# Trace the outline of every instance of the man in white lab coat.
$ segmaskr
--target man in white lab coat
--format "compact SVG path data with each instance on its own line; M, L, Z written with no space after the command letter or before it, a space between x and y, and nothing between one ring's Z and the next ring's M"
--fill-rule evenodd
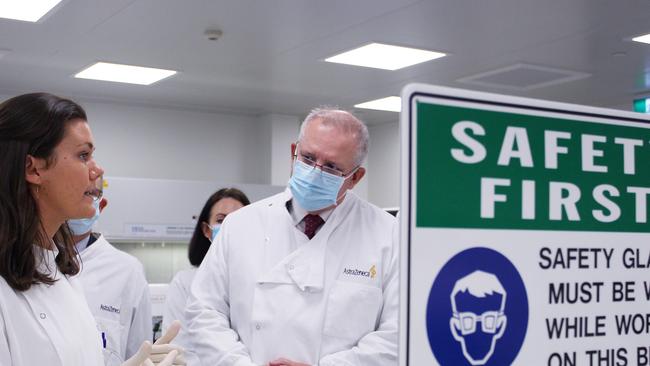
M142 264L134 257L113 247L101 234L91 232L92 226L107 203L104 197L101 201L97 201L96 213L94 217L89 219L69 220L68 224L73 234L81 260L81 270L78 276L83 288L87 303L97 323L98 330L101 334L106 366L118 365L135 354L144 340L152 341L152 325L151 304L148 287Z
M349 191L366 175L362 165L368 150L368 131L363 123L347 112L330 109L316 109L306 118L301 127L298 142L291 146L293 167L288 189L284 192L240 209L227 217L215 241L197 272L186 311L191 339L203 365L262 365L281 366L318 365L322 366L345 365L391 366L397 364L398 322L398 256L396 219Z

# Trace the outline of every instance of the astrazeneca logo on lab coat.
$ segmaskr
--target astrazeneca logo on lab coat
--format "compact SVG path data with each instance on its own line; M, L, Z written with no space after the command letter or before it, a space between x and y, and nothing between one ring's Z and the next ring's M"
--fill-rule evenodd
M500 253L488 248L471 248L457 254L444 265L438 274L430 291L427 308L427 332L431 349L441 366L482 365L494 366L511 364L517 355L525 338L528 320L528 303L526 290L520 275L512 263Z
M120 309L118 308L116 308L110 305L100 304L100 308L101 310L113 313L120 314Z
M376 277L377 272L376 271L375 265L372 265L372 266L369 270L365 271L357 269L352 269L344 268L344 274L354 276L359 276L368 277L372 279Z

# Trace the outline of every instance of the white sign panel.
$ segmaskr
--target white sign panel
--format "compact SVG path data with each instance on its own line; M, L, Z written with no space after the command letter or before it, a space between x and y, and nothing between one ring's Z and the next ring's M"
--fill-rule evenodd
M401 365L488 366L519 365L650 365L650 226L648 222L648 196L650 192L650 128L648 117L633 113L421 85L409 85L402 94L402 218Z

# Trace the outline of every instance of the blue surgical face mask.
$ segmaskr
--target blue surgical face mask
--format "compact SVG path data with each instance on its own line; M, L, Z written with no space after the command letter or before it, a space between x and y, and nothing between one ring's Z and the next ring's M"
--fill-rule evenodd
M215 225L210 227L211 231L211 242L214 242L218 233L220 230L221 224L215 224Z
M356 169L346 177L337 176L312 167L296 159L293 168L293 173L289 181L289 187L293 196L301 207L310 212L321 210L337 203L338 194L346 178L354 173Z
M67 221L68 226L74 235L79 236L87 233L91 231L92 227L99 217L100 212L99 207L99 200L95 200L93 204L95 208L95 212L94 216L90 218L76 219L72 219Z

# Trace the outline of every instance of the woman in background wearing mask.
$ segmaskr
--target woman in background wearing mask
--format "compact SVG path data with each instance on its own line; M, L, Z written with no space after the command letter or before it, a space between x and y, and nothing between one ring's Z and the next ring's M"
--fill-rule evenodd
M0 104L0 217L0 366L103 366L102 342L78 281L74 276L79 272L80 266L71 234L65 222L70 219L90 217L95 214L95 182L104 173L93 157L95 143L84 110L75 102L45 93L19 95ZM145 342L136 356L125 362L124 366L153 365L148 358L152 346ZM178 351L172 351L160 365L171 365Z
M163 316L163 331L166 331L173 320L180 320L182 325L181 330L173 343L185 348L185 358L189 366L199 362L191 354L191 345L187 344L186 323L184 319L185 302L189 295L190 287L197 268L203 260L211 244L218 234L221 224L227 215L251 203L248 198L241 190L234 188L222 188L210 196L203 208L198 219L194 232L189 244L188 252L189 260L193 267L189 269L180 271L176 274L170 284L166 300Z

